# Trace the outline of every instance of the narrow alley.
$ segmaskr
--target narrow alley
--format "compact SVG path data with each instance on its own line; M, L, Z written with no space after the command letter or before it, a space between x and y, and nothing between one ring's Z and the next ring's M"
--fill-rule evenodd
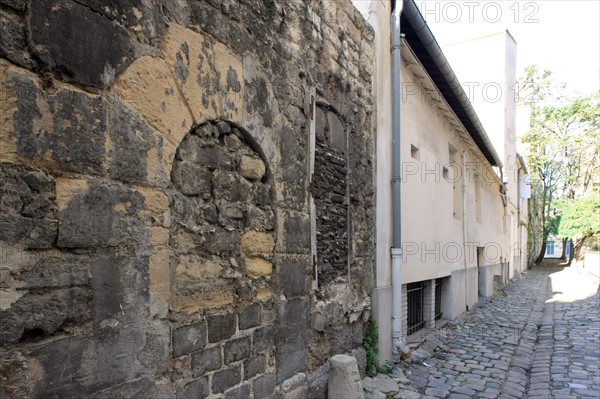
M446 351L438 351L430 358L413 363L406 372L412 386L403 386L396 398L418 398L417 389L423 398L594 398L600 397L600 310L597 284L574 269L552 266L534 268L518 280L505 287L505 292L484 300L468 313L434 333L436 337L447 346Z

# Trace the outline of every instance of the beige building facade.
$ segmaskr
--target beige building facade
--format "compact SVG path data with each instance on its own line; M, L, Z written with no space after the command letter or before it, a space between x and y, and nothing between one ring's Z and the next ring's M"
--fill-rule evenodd
M496 286L513 277L519 260L519 240L526 242L526 210L519 213L518 178L513 182L506 179L507 165L515 164L515 112L497 114L495 106L490 109L488 119L479 119L476 109L438 45L413 1L396 2L396 7L401 7L400 28L401 37L399 70L393 70L392 61L394 48L393 3L382 1L353 1L375 30L375 69L373 89L378 107L376 119L377 144L376 213L376 265L373 294L373 312L379 327L379 362L395 358L409 341L440 324L439 320L452 319L469 310L483 297L493 294ZM399 115L400 176L393 172L393 115ZM394 249L391 214L400 206L402 248ZM394 110L394 88L390 86L395 72L400 75L400 107ZM507 44L501 71L514 67L514 48ZM398 177L401 181L400 200L394 199L392 187ZM400 313L395 313L394 302L399 297L402 305ZM514 110L514 100L500 106ZM498 126L491 134L483 126ZM393 260L401 252L400 263ZM399 268L399 281L393 277ZM517 173L524 174L524 169L517 167ZM494 125L492 116L500 121Z

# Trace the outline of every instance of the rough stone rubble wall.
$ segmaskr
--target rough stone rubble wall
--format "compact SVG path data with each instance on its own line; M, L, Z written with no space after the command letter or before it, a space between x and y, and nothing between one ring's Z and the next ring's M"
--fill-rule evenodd
M353 352L360 360L363 324L369 316L373 245L373 105L370 95L373 64L372 31L348 1L139 1L57 0L0 0L0 250L0 386L7 397L265 397L278 394L323 397L329 356ZM308 149L312 102L313 98L329 105L346 135L348 254L345 278L314 291L310 247Z

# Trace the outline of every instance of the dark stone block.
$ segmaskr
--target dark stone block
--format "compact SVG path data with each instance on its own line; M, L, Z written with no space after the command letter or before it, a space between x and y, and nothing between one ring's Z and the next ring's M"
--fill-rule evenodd
M353 334L352 327L346 324L343 324L336 327L331 333L331 345L333 353L346 353L350 352L353 348Z
M243 330L259 326L261 323L261 304L256 303L247 307L243 312L239 314L239 329Z
M266 367L266 359L263 355L259 355L244 361L244 379L247 380L255 376L264 372Z
M232 129L230 124L224 121L219 121L217 124L218 129L220 134L223 135L231 133Z
M76 82L88 86L101 88L109 85L131 62L134 56L133 48L126 30L116 23L92 10L75 2L65 1L59 1L50 8L45 0L32 0L28 8L27 20L31 43L32 47L41 61L50 69L60 72L66 80Z
M24 267L15 278L18 288L29 289L56 288L78 286L90 286L90 280L89 278L91 261L89 257L81 255L76 256L59 257L50 256L46 257L39 257L34 265L28 267Z
M13 79L17 96L17 110L14 115L14 128L17 139L17 152L27 157L38 157L43 156L50 151L52 159L58 162L62 167L75 172L93 174L103 174L103 164L105 152L106 116L104 100L100 97L94 97L82 92L63 89L52 95L47 94L39 88L28 78L19 76ZM41 118L51 118L52 123L44 123L37 126L34 122ZM38 101L43 101L47 102L49 110L39 110Z
M297 373L306 369L306 351L304 349L294 352L284 352L277 351L276 357L277 367L277 377L276 381L279 384Z
M253 390L255 398L266 398L270 396L273 392L275 387L275 378L274 374L269 373L259 377L253 381Z
M278 384L289 378L295 374L306 369L306 357L307 337L308 331L305 321L301 324L294 324L285 328L279 328L277 332L276 339L275 355L277 367L277 376L276 380Z
M206 327L203 321L175 329L173 333L173 357L177 357L197 351L203 348L206 344Z
M221 351L220 347L213 347L215 348L206 349L202 351L192 354L192 369L195 375L204 375L206 372L218 369L221 367Z
M250 396L250 388L251 388L250 384L244 384L236 388L230 390L225 393L225 399L236 399L249 398Z
M22 243L26 249L43 249L50 248L56 240L58 223L54 220L26 218L19 215L3 214L0 217L0 240L7 242L10 244Z
M206 199L210 198L212 187L211 179L212 175L209 170L197 164L186 161L174 161L171 177L172 181L175 185L183 194L191 196L200 196Z
M147 335L144 330L151 327L138 320L132 323L120 323L115 327L104 327L100 330L96 330L94 335L87 337L75 336L65 339L52 340L32 347L28 355L41 365L44 371L40 380L36 386L36 393L30 396L36 398L61 397L87 397L91 394L119 385L156 371L162 375L163 364L167 364L167 358L161 356L144 358L140 355L146 351L153 351L158 348L147 347ZM163 335L163 344L168 341L168 328ZM70 300L69 307L78 302ZM105 330L113 330L107 334ZM141 392L137 397L143 397ZM133 329L133 325L140 326Z
M352 356L354 356L357 360L358 367L361 378L362 379L366 377L366 364L367 362L366 357L366 353L363 347L361 346L352 351Z
M269 350L274 347L275 339L275 334L274 329L271 325L267 327L261 328L254 331L253 338L253 352L257 353Z
M237 361L245 359L249 357L250 353L251 342L249 337L244 337L238 339L232 340L225 343L224 350L224 360L225 364L228 364Z
M192 21L199 26L202 31L207 32L212 35L218 40L224 43L228 43L229 33L228 27L230 24L226 18L221 14L219 8L216 9L206 2L191 2L189 3L192 13Z
M209 394L209 388L208 377L203 377L190 382L183 387L177 390L176 399L199 399L207 397Z
M249 228L253 228L262 231L270 231L274 230L275 224L275 215L271 209L261 209L252 205L248 205L247 216L247 223Z
M208 339L210 343L214 343L230 338L235 333L236 329L236 314L226 314L224 315L219 315L209 316L207 321L208 323Z
M202 166L212 170L220 169L221 170L233 170L235 166L233 158L230 154L227 149L219 145L210 145L197 148L197 159L192 161L197 161Z
M164 385L157 385L156 382L148 378L142 378L129 382L98 392L96 392L86 397L86 399L126 398L135 399L159 398L161 399L172 398L176 396L173 387ZM200 396L193 396L193 398L197 398Z
M327 388L329 373L329 362L326 362L325 364L315 371L307 376L308 394L308 399L319 399L327 397Z
M278 325L283 326L299 325L299 326L303 327L307 324L308 308L308 301L304 298L293 298L281 304L278 309Z
M53 179L52 179L43 172L34 170L32 170L27 172L21 176L22 180L27 183L31 190L42 192L47 192L54 193L55 184Z
M3 236L5 241L12 243L27 241L29 246L34 246L40 248L48 247L56 239L56 223L55 186L54 181L44 173L22 165L2 162L0 166L0 213L3 227L0 231L0 236Z
M148 264L149 260L147 256L140 257L120 255L107 253L97 256L92 265L92 283L94 294L93 300L94 318L95 325L99 326L103 320L119 320L121 324L140 322L149 316L149 294L148 290L149 278Z
M108 170L110 175L116 179L131 183L147 183L147 158L149 149L157 149L157 154L162 154L162 139L158 137L144 119L119 102L115 102L110 108L108 119L108 131L113 145L109 150L110 161Z
M146 2L142 0L78 0L79 3L87 6L94 11L103 15L108 19L116 21L121 25L139 34L138 39L146 43L152 43L163 35L165 24L162 11L160 7L162 3ZM169 3L168 1L163 3Z
M19 11L24 11L26 7L27 1L25 0L0 0L0 3L7 6Z
M260 183L256 183L254 189L254 204L258 206L262 206L271 205L273 201L273 197L271 187L268 185Z
M0 10L0 36L3 40L0 40L0 56L22 66L31 66L31 60L27 48L25 31L17 15Z
M298 253L305 254L309 253L310 247L310 222L308 217L303 215L295 215L287 214L284 223L284 243L286 252L291 253Z
M240 233L236 230L229 231L223 228L216 228L214 232L203 235L203 241L199 243L199 249L208 253L223 256L228 255L235 256L239 254L240 242Z
M146 241L148 235L143 221L138 217L138 212L144 208L144 198L140 193L111 184L106 184L100 181L91 181L88 190L74 197L60 213L60 221L57 244L60 247L74 248L111 247L123 244L129 246ZM117 204L125 204L122 209L117 210Z
M227 369L220 371L216 372L213 376L212 381L212 393L221 393L230 388L240 383L241 379L241 371L239 366L235 368Z
M222 198L234 202L238 201L247 202L251 202L253 191L253 184L243 178L239 174L232 172L223 172L218 170L213 173L213 178L212 180L214 189L213 191L218 200Z
M282 129L279 136L279 147L282 159L281 160L282 165L295 164L295 162L305 162L305 154L307 150L304 149L302 145L304 141L304 137L292 129ZM299 170L296 172L300 175L303 174L303 171ZM319 112L320 108L317 108L317 116ZM319 131L317 125L317 132Z
M32 398L62 397L73 397L82 396L90 392L90 389L84 386L82 379L84 372L84 365L85 361L84 357L85 351L90 343L81 337L68 338L54 341L43 345L37 348L30 354L33 358L37 358L44 372L41 379L35 386L31 395ZM61 368L56 366L61 364Z
M140 341L139 345L143 343L143 347L136 356L144 371L148 372L156 378L158 378L165 374L171 363L171 355L168 344L170 337L171 330L168 322L163 320L154 320L150 321L146 318L148 314L144 311L141 313L146 316L136 324L144 327L144 331L138 336L141 338L145 336L144 340ZM126 336L131 333L126 325L120 332L121 339L126 345L128 342ZM131 334L135 337L139 334Z
M310 270L311 264L307 261L282 259L278 263L278 271L277 275L278 279L278 293L283 295L289 299L307 295L310 287Z
M21 340L31 340L50 336L60 329L63 324L69 322L84 323L90 319L90 291L82 288L69 288L46 292L42 291L26 294L15 302L7 309L0 312L0 343L15 343Z

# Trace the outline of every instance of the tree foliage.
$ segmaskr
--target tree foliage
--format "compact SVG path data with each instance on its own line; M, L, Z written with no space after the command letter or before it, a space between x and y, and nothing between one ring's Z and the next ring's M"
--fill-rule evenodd
M545 245L549 234L559 232L561 219L566 223L573 223L571 229L564 224L562 236L566 238L584 237L576 227L576 213L588 209L573 205L587 195L600 175L600 92L587 96L572 97L568 96L564 85L560 85L552 80L550 70L540 71L536 66L529 66L521 82L521 87L528 87L531 112L531 129L520 139L527 146L526 157L531 173L532 184L538 187L537 206L539 210L540 219L538 228L542 230L534 233L541 237L542 243L537 262L542 261L545 251ZM562 200L565 207L562 217L556 211L556 200ZM587 200L581 204L593 204ZM565 220L567 210L569 218Z
M556 205L562 208L562 214L558 226L558 235L565 238L576 238L584 236L600 235L600 198L596 191L579 199L571 201L565 201Z

